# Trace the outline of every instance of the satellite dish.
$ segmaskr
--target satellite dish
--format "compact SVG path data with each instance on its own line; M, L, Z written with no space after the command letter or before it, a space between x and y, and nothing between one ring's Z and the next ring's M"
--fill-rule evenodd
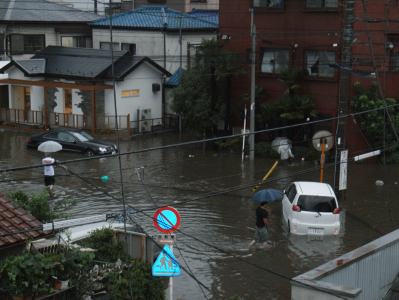
M326 130L322 130L315 133L312 138L312 142L313 146L316 150L320 152L323 150L321 148L322 146L323 141L325 145L325 151L328 151L333 148L334 144L334 138L331 132L330 132Z

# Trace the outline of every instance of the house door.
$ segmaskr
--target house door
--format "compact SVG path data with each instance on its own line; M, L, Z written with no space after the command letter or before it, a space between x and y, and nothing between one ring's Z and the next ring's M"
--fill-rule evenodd
M0 108L9 108L9 96L8 85L4 85L0 86Z
M29 113L29 112L31 109L31 94L30 87L25 87L23 88L24 98L24 121L27 122L29 118L28 119Z
M70 89L64 89L64 113L67 114L71 114L72 112L72 90Z

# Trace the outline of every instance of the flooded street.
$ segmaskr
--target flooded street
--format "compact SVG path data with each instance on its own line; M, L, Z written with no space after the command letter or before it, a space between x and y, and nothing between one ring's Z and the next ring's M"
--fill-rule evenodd
M206 297L214 299L226 299L237 296L247 299L290 299L289 278L315 267L398 227L399 217L395 212L399 209L399 169L397 165L382 166L376 162L350 163L348 169L348 189L345 200L339 203L345 209L341 216L344 224L342 232L338 237L325 238L321 241L309 240L305 237L295 237L286 233L281 221L281 203L271 204L271 235L274 245L270 250L249 250L248 245L253 240L255 223L254 207L250 200L252 192L250 187L239 189L260 180L274 162L267 159L258 159L252 164L247 160L242 167L240 154L203 151L201 145L144 152L122 157L123 174L126 202L138 209L149 209L146 213L152 217L154 204L158 205L171 204L177 208L182 216L181 233L177 233L177 244L174 252L179 262L190 270L209 290L201 290L196 282L185 273L174 280L176 299L202 299ZM75 176L68 176L60 167L56 171L56 199L69 198L77 201L67 212L70 217L78 217L101 213L122 212L121 202L113 199ZM71 170L116 197L120 197L118 158L104 158L67 165ZM41 153L26 149L25 145L31 134L2 130L0 134L0 169L40 163ZM14 172L0 173L0 193L18 190L37 191L43 190L42 167ZM308 180L317 181L319 177L317 166L312 162L296 162L291 166L279 166L270 178L274 180L267 186L282 189L293 180ZM121 152L130 151L181 142L174 134L142 137L121 142ZM157 234L150 217L137 213L132 216L149 234ZM83 157L79 154L57 153L56 160L67 160ZM144 186L138 179L135 170L139 167L144 167ZM107 174L111 180L107 183L102 183L99 178ZM230 189L229 193L210 196L210 194ZM376 179L385 181L384 186L375 186ZM331 183L331 167L327 176L327 182ZM310 170L306 174L294 175L302 170Z

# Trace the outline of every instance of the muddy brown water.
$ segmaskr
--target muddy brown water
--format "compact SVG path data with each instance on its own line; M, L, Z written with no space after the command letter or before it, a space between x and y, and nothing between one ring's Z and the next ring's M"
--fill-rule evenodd
M175 256L183 266L187 264L194 275L210 289L203 293L196 282L184 273L174 281L176 299L202 299L206 297L214 299L225 299L236 296L246 299L290 299L290 285L288 279L317 266L398 227L399 217L395 212L399 209L399 169L397 165L383 166L377 162L351 163L348 170L348 189L345 199L339 204L345 209L341 216L344 226L340 236L328 238L318 241L287 235L281 221L281 203L271 204L271 238L274 246L268 250L249 250L248 246L254 235L254 207L249 200L251 195L250 188L211 197L195 199L213 192L253 183L262 178L274 161L258 157L252 165L247 159L242 166L239 153L218 153L211 150L205 151L199 145L146 152L122 157L126 202L139 209L148 209L151 215L154 201L160 205L171 204L177 208L182 216L181 233L177 233L177 245L180 250L175 249ZM56 201L69 197L77 202L66 211L72 217L80 217L100 213L121 212L121 203L73 176L66 175L59 167L56 171ZM120 197L118 161L114 158L106 158L68 165L70 169L114 196ZM25 144L31 134L27 133L0 129L0 169L40 163L41 153L25 149ZM38 191L43 189L42 169L38 168L15 172L0 172L0 191L4 193L13 190ZM292 166L280 165L271 177L277 179L267 186L282 189L292 180L318 180L318 170L313 162L296 161ZM181 141L177 135L145 136L121 143L122 152L164 145ZM151 219L141 214L135 214L134 219L142 225L149 234L156 234ZM147 194L134 171L139 167L144 167L144 182L149 189ZM60 160L79 158L81 154L59 153L55 157ZM103 175L109 175L110 181L104 185L99 178ZM189 234L211 245L206 245L188 236ZM379 179L386 183L381 187L374 184ZM308 168L308 173L300 175L294 174ZM331 180L331 170L327 170L327 181ZM274 275L266 270L278 273L282 276ZM192 200L181 205L177 202ZM214 244L218 249L209 246Z

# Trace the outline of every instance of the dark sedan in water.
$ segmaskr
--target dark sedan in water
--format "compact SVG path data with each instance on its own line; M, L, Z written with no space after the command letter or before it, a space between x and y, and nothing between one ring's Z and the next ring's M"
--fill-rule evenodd
M81 130L61 129L54 129L39 135L36 135L30 138L27 144L27 148L33 148L37 149L38 145L46 141L55 141L59 143L63 146L63 151L70 151L83 153L89 156L96 155L100 155L115 154L118 150L116 145L108 142L101 141L96 139L86 132Z

